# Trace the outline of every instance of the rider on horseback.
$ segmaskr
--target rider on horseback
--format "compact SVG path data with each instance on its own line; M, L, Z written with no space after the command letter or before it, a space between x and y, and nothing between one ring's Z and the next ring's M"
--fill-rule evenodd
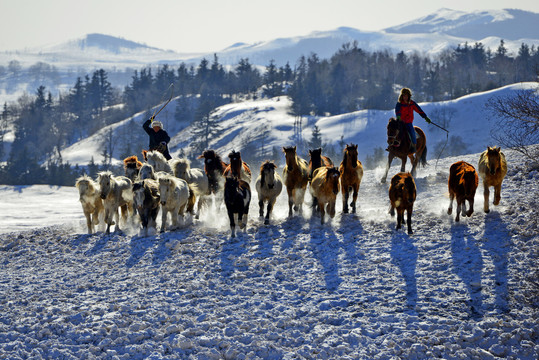
M431 121L425 113L419 106L416 102L411 99L412 95L410 88L402 88L395 108L395 112L397 119L403 122L410 136L410 139L412 143L410 149L411 153L416 151L416 146L417 142L416 135L413 124L414 115L413 114L414 111L418 113L429 125Z
M149 136L149 150L157 150L163 154L167 160L170 160L171 158L167 145L170 140L168 133L164 130L161 122L154 119L154 115L152 117L144 122L143 128Z

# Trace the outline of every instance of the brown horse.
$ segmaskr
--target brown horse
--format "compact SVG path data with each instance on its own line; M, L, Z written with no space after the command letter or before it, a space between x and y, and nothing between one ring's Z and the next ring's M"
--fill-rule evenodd
M324 224L324 219L326 211L332 219L335 215L335 211L336 197L339 191L339 180L340 174L338 169L334 167L320 167L314 171L310 189L313 199L317 199L321 217L321 224Z
M313 174L315 170L321 167L334 167L333 161L329 157L322 155L322 148L315 149L309 150L309 183L310 185L313 177ZM314 196L312 206L313 210L318 211L318 200Z
M230 165L227 166L222 174L226 177L236 177L250 184L252 175L249 165L243 161L242 162L241 153L236 151L232 150L232 152L228 154L230 161Z
M358 156L357 145L349 144L351 145L346 145L344 152L343 159L339 167L341 186L343 205L343 213L348 213L348 202L351 190L353 192L351 205L352 209L352 213L356 213L356 203L359 189L363 174L363 168L361 163L357 158Z
M411 223L411 219L413 210L413 206L416 198L416 186L413 178L411 174L401 172L392 177L389 192L389 196L391 204L390 213L393 217L396 209L397 211L397 229L400 229L402 224L404 223L404 212L407 211L407 220L408 234L413 234Z
M308 165L307 161L299 157L296 153L296 146L292 147L283 147L283 151L285 154L286 164L283 170L283 180L287 189L289 209L289 217L293 215L292 208L296 211L301 211L306 189L309 179Z
M490 212L489 205L489 187L494 187L494 199L493 204L497 206L499 204L501 197L501 188L503 180L507 172L507 163L504 154L500 151L500 147L488 147L480 156L478 167L479 173L483 181L484 193L484 210L486 213Z
M266 161L260 166L260 175L257 177L255 185L258 194L259 206L259 211L260 217L264 217L264 202L267 202L267 210L264 224L269 224L270 215L272 211L278 195L281 193L283 185L282 179L276 171L277 167L274 162Z
M409 156L412 166L411 175L415 177L416 169L419 162L424 166L426 165L427 152L426 139L425 133L419 127L415 126L414 128L417 134L416 152L410 152L411 141L407 131L403 122L392 117L389 120L387 125L388 147L389 154L385 172L381 182L385 183L387 178L388 172L392 162L395 157L400 158L402 163L401 168L401 172L404 172L407 158Z
M457 204L457 212L455 221L458 222L460 219L460 214L470 217L474 211L473 207L475 194L478 184L478 176L474 167L470 164L463 161L459 161L451 165L448 183L448 187L450 196L450 204L448 210L448 215L452 214L453 201L456 196ZM465 203L466 199L469 203L469 209L466 213L466 205Z
M136 181L136 179L139 173L139 171L142 166L142 162L139 161L136 155L135 155L128 157L123 160L125 173L125 176L129 178L132 182Z
M208 182L209 188L211 194L216 194L224 188L224 176L223 174L228 164L224 162L218 154L213 150L205 150L202 155L199 156L198 159L204 158L204 169L205 173L208 178Z

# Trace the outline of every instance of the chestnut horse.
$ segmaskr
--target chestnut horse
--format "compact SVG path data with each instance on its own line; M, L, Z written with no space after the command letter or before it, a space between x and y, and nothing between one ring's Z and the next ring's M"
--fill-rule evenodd
M317 149L309 150L309 183L310 185L313 177L313 174L315 170L321 167L334 167L333 161L329 157L322 155L322 148ZM312 208L318 212L318 202L315 196L313 199Z
M296 146L291 147L283 147L283 151L285 154L286 164L283 170L283 180L287 190L288 195L289 213L289 217L293 216L292 207L296 211L301 212L306 189L309 179L308 165L307 161L299 157L296 153Z
M416 187L414 179L410 173L401 172L392 177L389 192L389 196L391 204L390 215L394 216L396 208L397 212L397 229L400 229L402 224L404 224L404 212L407 211L407 220L408 234L413 234L411 223L411 219L413 210L413 206L416 198Z
M234 150L228 155L230 160L230 165L227 166L222 174L226 177L236 177L250 184L252 175L249 165L243 161L242 162L241 153Z
M503 180L507 172L507 163L504 154L500 151L500 147L488 147L480 156L478 167L479 174L483 180L484 194L484 212L486 213L490 212L489 205L489 187L494 187L494 199L493 204L497 206L499 204L501 197L501 188Z
M474 167L470 164L462 160L451 165L448 183L450 198L450 204L447 212L450 216L452 214L453 200L456 196L457 206L457 212L455 221L458 222L460 214L470 217L474 211L473 207L475 194L478 184L478 176ZM466 213L466 205L465 203L466 199L469 203L469 209Z
M138 176L140 168L142 167L142 162L139 161L136 155L135 155L128 157L123 160L124 165L125 175L127 177L133 182L135 182Z
M394 158L396 157L400 158L402 163L401 168L401 172L404 172L407 158L408 156L412 164L411 176L415 176L418 163L425 166L427 162L426 160L427 156L426 136L422 129L416 126L414 128L417 134L416 152L410 152L411 140L403 122L392 117L389 120L387 126L388 146L387 150L389 151L388 160L386 167L385 173L381 181L384 184L386 181L389 169Z
M313 199L317 199L321 217L321 224L324 224L324 220L326 211L332 219L335 215L335 211L336 197L339 191L339 180L340 174L338 169L334 167L320 167L314 171L310 189Z
M341 186L343 205L343 213L348 213L348 202L351 190L353 192L351 205L352 209L352 213L356 213L356 203L359 189L363 174L363 168L361 163L357 158L358 156L357 145L349 144L351 145L346 145L344 152L343 159L339 167Z

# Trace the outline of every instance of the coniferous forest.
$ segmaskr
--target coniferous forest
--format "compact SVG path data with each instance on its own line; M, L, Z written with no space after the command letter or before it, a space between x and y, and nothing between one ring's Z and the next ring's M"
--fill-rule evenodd
M255 66L246 59L241 59L237 65L226 69L215 54L211 60L204 59L197 65L189 65L149 67L134 71L129 84L123 89L113 88L105 70L101 69L78 79L70 90L54 98L45 86L39 84L34 94L24 95L15 103L4 103L0 115L0 155L8 161L0 167L0 183L19 185L42 183L57 185L73 185L76 178L83 172L94 174L99 170L107 167L107 163L99 164L90 163L84 170L77 165L62 162L61 149L93 134L105 126L121 121L138 112L145 111L160 103L173 83L175 96L180 96L175 111L175 120L202 123L216 107L249 98L289 96L293 103L291 111L293 115L334 115L364 109L390 109L394 106L399 89L404 86L414 89L414 100L431 102L452 99L472 93L496 88L517 82L536 81L539 73L539 48L522 44L517 54L509 54L502 40L496 49L485 48L482 43L468 44L443 52L435 58L401 52L395 54L388 51L367 52L350 43L345 44L330 59L321 59L314 53L297 59L296 63L278 67L272 61L264 67ZM10 127L14 125L15 137L9 153L5 155L4 136ZM103 157L107 159L107 149L103 149Z

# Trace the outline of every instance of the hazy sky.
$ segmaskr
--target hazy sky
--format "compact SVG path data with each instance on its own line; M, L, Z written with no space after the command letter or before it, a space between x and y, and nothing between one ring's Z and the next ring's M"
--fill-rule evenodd
M156 47L181 52L205 52L218 51L238 42L252 43L276 38L305 35L317 30L329 30L344 26L365 30L378 30L403 23L432 13L443 7L464 11L515 8L539 13L539 0L457 0L449 1L427 0L416 1L408 0L226 0L0 0L0 51L22 49L30 47L59 43L78 38L90 33L100 33L114 36Z

